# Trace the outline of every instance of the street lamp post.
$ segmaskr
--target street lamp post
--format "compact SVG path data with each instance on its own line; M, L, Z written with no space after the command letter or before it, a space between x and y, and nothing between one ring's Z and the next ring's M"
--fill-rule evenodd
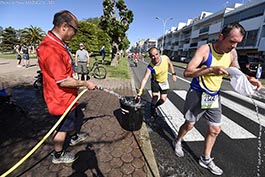
M161 20L163 24L163 30L162 43L161 52L161 56L163 54L164 44L164 40L165 32L166 24L169 20L173 20L173 18L172 17L165 19L165 20L159 17L156 17L157 20Z

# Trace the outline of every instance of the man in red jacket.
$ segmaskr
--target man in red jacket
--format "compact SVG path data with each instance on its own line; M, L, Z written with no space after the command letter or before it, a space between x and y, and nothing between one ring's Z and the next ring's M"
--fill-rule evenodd
M66 10L62 10L54 15L53 23L54 27L48 33L43 40L37 50L40 68L43 74L43 86L44 98L48 108L49 113L58 119L63 115L65 111L77 96L79 87L86 87L89 89L95 89L97 88L96 84L90 81L84 81L73 79L72 59L65 41L69 40L77 33L78 27L78 22L76 17L70 12ZM58 126L53 136L54 148L55 152L53 157L52 162L56 164L63 163L73 163L76 159L73 153L66 153L64 149L63 149L66 138L68 134L71 136L70 145L74 145L86 139L87 135L79 132L82 124L82 112L76 103L64 119L62 123Z

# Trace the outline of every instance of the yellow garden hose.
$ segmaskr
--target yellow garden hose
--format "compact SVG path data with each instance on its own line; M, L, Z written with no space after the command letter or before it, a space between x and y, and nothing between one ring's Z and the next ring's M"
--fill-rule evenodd
M42 140L31 149L32 150L27 153L29 154L27 154L11 168L3 174L2 173L1 177L5 177L12 172L18 167L27 159L36 151L49 136L53 133L56 128L62 121L67 114L73 106L77 101L88 89L87 88L83 90L75 99L69 106L64 113L51 129L49 131L42 139Z

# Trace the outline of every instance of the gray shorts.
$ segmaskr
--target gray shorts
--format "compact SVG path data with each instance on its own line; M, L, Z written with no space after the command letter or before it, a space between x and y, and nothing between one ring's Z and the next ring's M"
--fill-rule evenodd
M202 93L197 92L191 89L190 88L186 96L186 100L184 106L184 116L187 121L196 123L201 117L202 116L204 116L208 121L209 125L215 125L217 126L221 124L221 117L222 113L221 108L221 98L219 94L218 98L219 108L202 109L201 106L201 97Z
M88 71L87 62L78 62L78 67L77 65L76 72L79 74L88 74Z

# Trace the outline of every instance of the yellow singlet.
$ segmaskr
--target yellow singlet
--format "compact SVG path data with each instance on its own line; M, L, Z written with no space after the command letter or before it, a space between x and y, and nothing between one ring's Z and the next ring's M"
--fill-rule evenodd
M156 81L160 83L167 81L168 77L168 63L167 56L162 55L161 57L161 61L159 65L154 65L154 64L150 62L148 66L148 67L151 71L152 75L152 77L151 81Z

